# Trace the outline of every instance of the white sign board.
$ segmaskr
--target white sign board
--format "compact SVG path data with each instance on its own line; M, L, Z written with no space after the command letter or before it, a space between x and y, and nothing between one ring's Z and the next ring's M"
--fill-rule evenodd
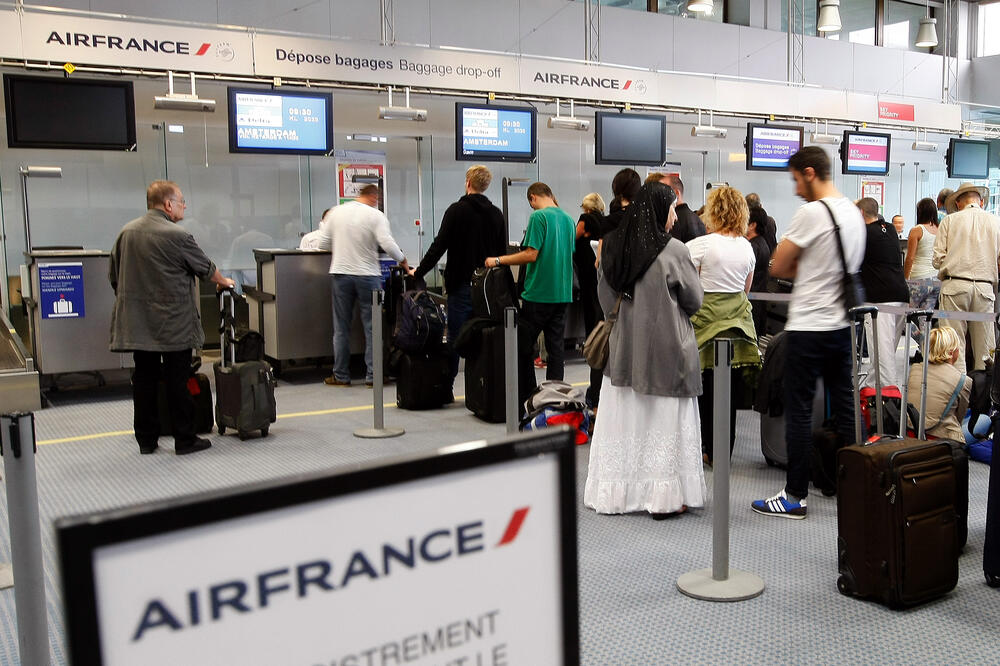
M67 14L24 12L21 18L23 59L31 60L129 67L232 74L248 74L253 70L253 48L249 31L193 28L166 24L100 19Z
M520 72L520 91L525 94L533 94L568 99L586 99L639 103L658 103L657 75L650 71L611 67L593 64L582 64L532 58L522 58Z
M71 551L90 527L106 535L114 532L114 516L103 527L99 518L75 522L77 541L65 538L64 525L59 525L71 648L74 663L133 664L356 664L373 663L512 665L575 663L577 656L575 509L572 434L555 432L486 447L485 443L454 447L460 450L376 469L298 482L233 494L228 503L215 498L134 517L132 526L146 524L146 535L94 543L89 554ZM253 505L259 509L178 529L178 519ZM279 508L260 511L260 504L291 494L300 499ZM74 580L73 565L84 570L92 563L92 581ZM301 502L303 486L331 496ZM360 473L383 487L356 488ZM84 646L90 621L100 646ZM392 480L418 467L426 472L396 483ZM506 460L497 461L496 451L513 452Z
M22 49L20 27L16 11L0 11L0 57L18 59L23 58Z
M257 33L254 38L255 72L259 75L298 78L313 78L325 80L479 91L516 92L518 88L517 58L510 56L472 53L453 50L398 46L385 46L368 43L315 39Z

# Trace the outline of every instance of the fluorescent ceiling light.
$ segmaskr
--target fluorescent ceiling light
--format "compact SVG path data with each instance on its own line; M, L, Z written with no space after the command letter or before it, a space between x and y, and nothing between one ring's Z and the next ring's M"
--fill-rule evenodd
M840 31L842 27L841 20L839 13L839 0L820 0L819 7L819 13L817 23L817 32L836 32Z
M915 47L921 47L932 48L938 46L938 40L935 26L936 22L935 18L926 17L921 19L915 43Z
M912 143L911 149L917 151L936 152L938 148L937 144L931 142L918 140Z
M427 110L410 107L409 99L410 93L410 88L406 87L406 105L401 107L392 105L392 87L388 88L389 106L380 106L378 117L385 120L427 121Z
M691 128L691 136L718 138L726 138L728 131L726 128L717 127L710 125L697 125Z
M841 136L834 134L815 132L813 132L811 136L811 142L814 144L819 144L838 145L841 141Z
M387 143L387 137L368 134L359 133L357 134L347 135L345 139L356 141L366 141L375 143L379 142L383 143Z
M687 5L687 11L697 13L711 13L713 10L713 0L688 0Z
M154 109L162 109L207 112L214 112L216 107L216 101L212 99L202 99L197 96L195 88L195 76L193 71L190 75L191 90L190 94L174 93L173 71L168 71L168 91L166 96L154 96Z
M556 101L556 116L549 118L547 124L549 128L562 129L567 129L581 131L587 131L590 125L590 121L585 119L576 118L574 111L574 102L570 99L570 116L560 116L559 98Z

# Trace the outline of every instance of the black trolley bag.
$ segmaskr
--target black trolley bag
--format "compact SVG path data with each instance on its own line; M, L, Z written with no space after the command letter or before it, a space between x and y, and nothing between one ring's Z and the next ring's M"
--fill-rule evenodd
M270 364L262 360L236 361L235 317L235 298L232 290L223 290L220 294L221 315L220 334L222 353L221 360L213 364L216 389L216 404L215 415L219 434L224 434L227 428L236 430L241 440L245 439L251 431L259 430L262 437L267 436L270 424L276 422L276 407L274 394L275 380ZM227 299L229 303L228 312L226 306Z
M212 432L214 417L211 386L208 378L205 374L197 371L201 365L201 357L193 357L192 361L191 374L186 382L186 388L193 399L195 434L203 434ZM161 435L166 436L173 433L165 381L158 381L158 410Z
M413 280L400 269L394 268L390 274L392 301L392 341L391 366L396 378L396 403L399 408L411 410L437 409L454 401L452 386L451 366L447 340L447 317L442 304L427 291L423 280Z
M474 351L465 357L465 406L482 420L491 423L503 423L506 417L505 354L504 333L506 328L501 324L482 327L479 337L479 343Z
M859 443L839 449L837 456L838 490L838 589L845 595L871 599L895 608L917 604L936 598L955 588L958 578L958 558L955 467L951 447L947 441L923 439L922 418L917 439L882 434L882 401L876 401L876 426L880 433L862 442L859 400L858 358L854 355L855 430ZM856 348L856 323L869 313L873 319L873 338L877 340L877 309L871 305L852 308L852 353ZM881 395L877 344L871 344L877 395Z

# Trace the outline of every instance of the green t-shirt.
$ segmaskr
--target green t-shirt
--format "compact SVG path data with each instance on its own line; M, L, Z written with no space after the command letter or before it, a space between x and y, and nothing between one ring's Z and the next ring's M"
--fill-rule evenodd
M532 212L530 216L525 236L524 246L538 250L537 261L526 266L525 287L522 296L525 300L538 303L568 303L572 301L572 290L573 272L572 257L575 241L576 223L564 210L554 206Z

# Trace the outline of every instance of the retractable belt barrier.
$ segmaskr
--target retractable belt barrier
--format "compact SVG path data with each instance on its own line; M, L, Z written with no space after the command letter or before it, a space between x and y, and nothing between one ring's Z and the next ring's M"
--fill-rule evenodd
M361 428L354 431L354 436L361 438L371 439L395 437L404 434L405 429L397 427L384 427L384 415L383 394L384 384L383 367L384 363L383 336L383 312L384 290L374 290L372 294L372 326L371 345L373 357L373 428Z
M956 311L933 310L933 318L977 322L991 322L1000 323L1000 313L987 313ZM750 292L747 297L752 301L787 303L792 300L792 294L784 294L764 292ZM880 313L885 313L903 315L907 315L917 309L907 305L894 305L882 303L865 303L865 305L875 305Z

